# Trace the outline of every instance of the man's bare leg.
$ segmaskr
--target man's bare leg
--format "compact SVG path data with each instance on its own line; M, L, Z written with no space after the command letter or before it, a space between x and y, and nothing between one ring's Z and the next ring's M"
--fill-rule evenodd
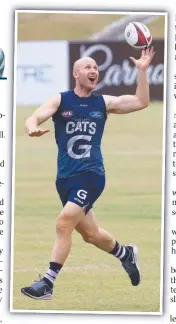
M56 224L56 239L52 251L51 255L51 259L49 267L46 273L43 278L39 281L28 287L22 288L21 292L29 297L36 299L51 299L53 291L53 284L58 274L66 260L71 248L72 242L72 233L77 224L85 217L83 210L77 205L71 202L68 202L63 209L57 219Z
M100 228L97 224L95 215L92 208L83 219L77 224L75 229L80 233L85 241L94 245L100 249L107 252L111 254L120 260L123 267L128 274L131 280L132 286L137 286L140 282L141 276L138 263L138 250L136 246L129 246L121 245L115 240L111 234L102 228Z

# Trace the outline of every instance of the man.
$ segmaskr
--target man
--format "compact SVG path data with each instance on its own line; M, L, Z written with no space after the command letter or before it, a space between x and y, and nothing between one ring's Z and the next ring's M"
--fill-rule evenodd
M80 233L85 241L92 244L119 259L123 267L129 276L133 286L137 286L140 282L141 278L138 262L138 250L136 246L122 245L115 240L112 235L103 229L98 227L92 207L94 203L102 193L105 183L105 174L100 147L105 123L108 114L123 114L141 110L148 106L149 102L149 85L147 79L147 69L155 54L153 48L141 51L141 59L137 60L131 57L131 59L138 69L138 83L135 95L125 95L117 97L106 95L98 95L93 92L98 81L99 74L96 62L91 57L84 57L75 62L73 69L73 75L75 79L75 89L71 91L63 92L47 103L39 107L26 122L26 130L29 136L42 136L50 130L39 128L39 125L51 117L53 118L55 130L55 137L59 150L57 164L58 162L58 170L56 182L57 190L63 205L63 209L57 219L56 224L56 239L52 251L49 267L43 278L30 286L21 289L21 292L29 297L36 299L52 299L54 282L68 256L72 242L72 233L75 228Z

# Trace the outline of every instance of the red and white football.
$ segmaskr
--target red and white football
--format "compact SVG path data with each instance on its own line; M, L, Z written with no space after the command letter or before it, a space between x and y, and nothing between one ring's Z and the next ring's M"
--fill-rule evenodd
M150 31L147 26L142 23L136 22L132 22L128 24L125 29L125 38L128 44L137 49L144 49L148 48L151 44L152 40L152 35Z

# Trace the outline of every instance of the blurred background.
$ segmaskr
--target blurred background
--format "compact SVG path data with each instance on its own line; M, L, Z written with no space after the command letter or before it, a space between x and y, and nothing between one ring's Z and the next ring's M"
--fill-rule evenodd
M164 158L163 145L164 138L163 127L166 123L163 119L164 108L163 99L164 75L164 48L167 44L165 38L165 14L152 15L136 13L128 14L83 13L31 12L17 13L17 27L18 31L16 49L17 54L16 77L16 145L15 190L14 247L13 274L13 308L23 310L60 310L127 312L160 312L162 305L161 301L162 291L162 272L163 266L161 256L163 226L162 203L162 162ZM131 56L140 57L140 52L130 47L124 39L124 30L129 21L140 21L147 25L153 36L153 45L156 51L155 57L148 70L151 102L148 108L142 111L122 116L114 115L108 117L102 144L107 180L106 188L94 207L99 225L110 231L115 238L123 244L134 243L138 245L140 250L140 261L143 278L140 286L134 291L118 261L105 253L85 243L77 233L73 233L73 248L57 281L53 301L38 303L19 294L21 287L31 284L37 277L39 273L44 274L50 258L50 253L55 236L55 220L62 207L55 189L56 164L57 150L55 142L52 121L47 121L46 126L50 128L50 133L40 138L30 138L25 134L24 125L26 118L41 104L57 93L74 87L72 72L73 62L82 56L90 56L96 59L100 72L100 80L96 89L98 93L117 95L135 93L137 78L137 72L129 58Z
M95 38L95 36L102 40L111 40L115 41L120 38L123 39L123 31L126 26L127 22L134 21L136 20L147 24L155 38L164 40L165 15L141 15L140 12L137 14L114 14L98 12L94 14L90 13L61 13L32 13L28 12L26 13L18 13L18 41L47 40L81 40L83 41ZM120 32L119 34L119 29L121 26Z
M72 77L72 66L75 60L82 56L91 56L97 61L100 73L100 80L96 90L107 94L117 94L134 93L136 85L137 72L133 64L129 59L130 55L139 57L140 53L130 47L124 40L124 31L127 24L131 21L139 21L147 24L154 38L153 44L157 53L148 71L149 82L151 86L150 90L151 100L163 100L163 85L164 73L163 69L164 55L164 16L151 15L132 15L98 14L48 13L18 13L18 20L17 73L17 104L40 104L58 92L67 90L74 87L74 81Z

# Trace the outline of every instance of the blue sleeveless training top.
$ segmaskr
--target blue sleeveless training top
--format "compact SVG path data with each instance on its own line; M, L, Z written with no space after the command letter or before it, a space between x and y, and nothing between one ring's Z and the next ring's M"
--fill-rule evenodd
M76 95L74 91L68 91L61 93L61 104L57 111L53 116L56 142L58 146L57 170L57 178L64 178L76 175L83 171L92 171L100 174L104 174L104 169L103 160L100 147L106 119L107 117L105 103L102 95L98 95L93 93L88 97L80 97Z

